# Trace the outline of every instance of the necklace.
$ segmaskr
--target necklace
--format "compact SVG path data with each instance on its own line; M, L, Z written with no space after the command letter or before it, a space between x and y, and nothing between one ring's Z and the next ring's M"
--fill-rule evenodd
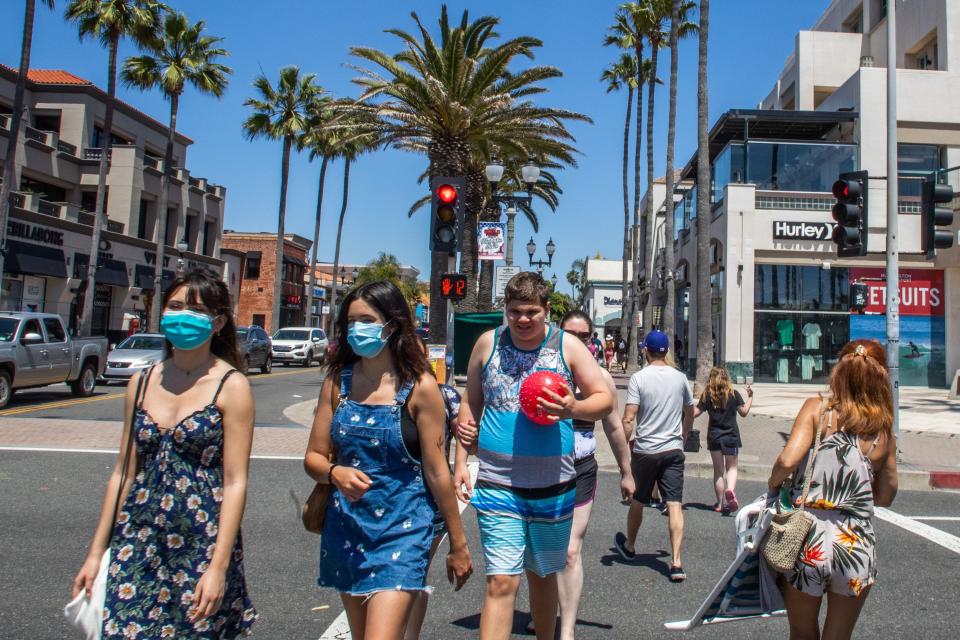
M196 366L191 369L184 369L176 365L173 359L171 357L170 362L174 369L183 374L184 376L189 377L195 372L205 367L209 368L210 363L211 359L207 358L202 364Z

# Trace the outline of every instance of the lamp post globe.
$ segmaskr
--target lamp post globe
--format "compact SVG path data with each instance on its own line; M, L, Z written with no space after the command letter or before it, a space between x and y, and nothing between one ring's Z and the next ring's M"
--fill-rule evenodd
M552 258L554 254L556 246L551 237L546 246L546 250L548 258Z
M498 184L502 179L505 169L503 163L494 156L485 167L485 177L491 184L492 189L495 193Z
M524 182L527 186L527 190L531 191L534 185L539 179L541 171L539 166L534 161L533 157L529 157L528 162L521 167L521 175Z
M530 241L526 245L526 249L531 259L536 251L536 244L531 237Z
M550 280L553 288L555 289L558 281L558 276L554 273L551 278Z

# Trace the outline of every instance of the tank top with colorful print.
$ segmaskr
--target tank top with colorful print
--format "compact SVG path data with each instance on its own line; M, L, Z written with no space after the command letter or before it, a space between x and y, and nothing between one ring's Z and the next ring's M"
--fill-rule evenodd
M478 480L516 488L545 488L567 483L574 479L574 428L571 420L562 420L550 425L539 425L528 419L519 408L520 386L529 375L542 370L553 371L562 377L570 389L574 389L573 377L563 357L562 348L563 332L553 325L547 325L545 340L534 350L522 350L512 343L508 327L501 327L495 330L493 351L482 372L484 407L479 429L478 454L480 461Z

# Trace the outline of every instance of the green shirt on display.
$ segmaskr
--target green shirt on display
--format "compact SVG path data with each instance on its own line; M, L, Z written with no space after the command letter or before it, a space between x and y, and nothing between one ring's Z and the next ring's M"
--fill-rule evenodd
M779 335L779 339L782 347L792 346L794 341L794 322L790 319L782 319L775 324Z

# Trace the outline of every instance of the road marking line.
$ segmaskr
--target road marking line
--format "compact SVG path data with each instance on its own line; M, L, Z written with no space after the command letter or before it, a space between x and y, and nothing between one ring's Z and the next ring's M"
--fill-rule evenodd
M86 398L56 401L34 406L12 408L0 411L0 417L27 413L49 409L59 408L121 398L125 396L125 392L121 393L103 395Z
M49 453L76 453L99 454L118 454L118 449L94 449L72 448L35 447L23 446L0 446L0 451L40 452ZM303 456L265 455L251 455L250 458L257 460L276 460L299 461L303 461Z
M345 610L341 612L320 637L320 640L351 640L352 636L349 627L347 616ZM469 462L468 467L470 474L472 487L476 485L476 479L478 471L478 463L474 462ZM467 505L457 499L459 513L463 513Z
M953 522L960 521L960 517L942 516L914 516L910 519L917 521L942 521Z
M937 544L960 555L960 537L955 536L885 508L878 507L875 511L877 517Z

